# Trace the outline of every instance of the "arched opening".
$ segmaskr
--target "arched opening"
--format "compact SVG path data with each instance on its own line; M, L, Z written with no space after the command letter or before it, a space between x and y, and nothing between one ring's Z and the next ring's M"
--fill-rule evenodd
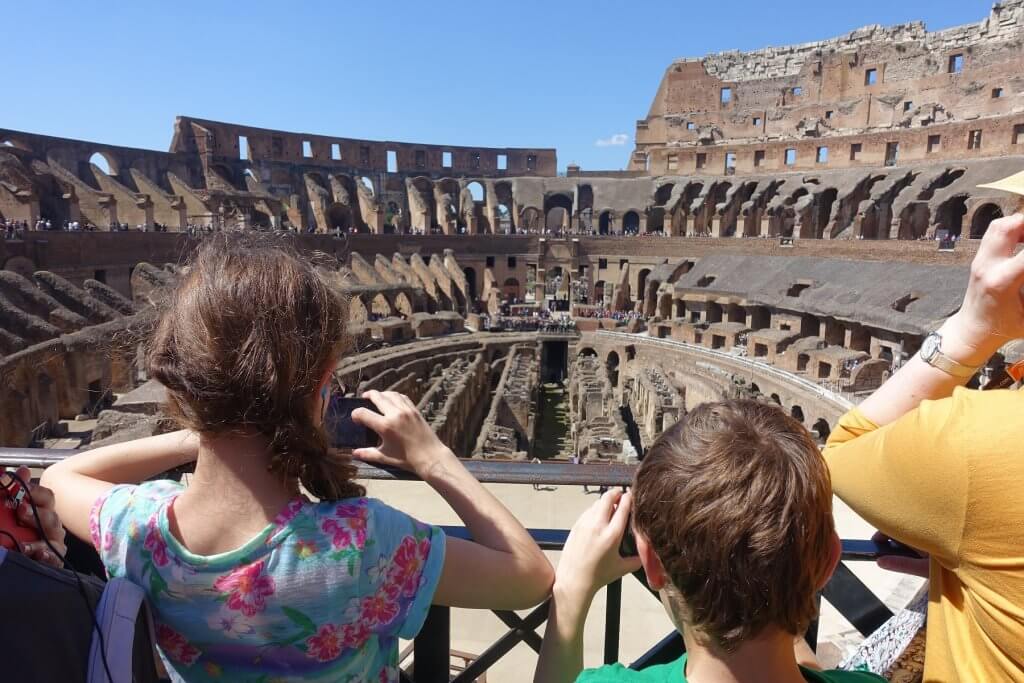
M639 215L636 211L630 210L623 215L623 232L626 234L635 234L639 233L640 219Z
M118 171L113 159L106 154L101 152L95 152L89 159L90 164L97 167L107 175L117 175Z
M804 414L801 407L798 405L794 405L791 410L791 416L795 419L802 423L804 420Z
M797 371L802 372L806 371L809 363L810 358L808 354L802 353L798 355L797 366Z
M577 194L577 202L580 228L584 231L589 232L593 230L593 206L594 196L592 186L588 184L579 186Z
M645 300L646 294L646 287L647 279L650 273L650 269L644 268L638 273L638 283L636 293L636 297L637 301L642 302Z
M484 187L479 181L472 181L467 186L474 201L475 202L486 202L486 192Z
M834 188L830 188L819 195L815 210L814 233L813 238L821 239L824 235L831 217L832 209L838 195L838 190Z
M593 293L593 303L601 307L604 303L604 295L605 283L603 280L599 280L594 284Z
M327 213L328 229L332 231L348 232L353 226L352 213L349 207L339 203L335 203L329 206Z
M819 442L823 443L828 440L830 433L830 428L828 422L823 418L819 418L813 425L812 430L818 438Z
M619 376L619 366L620 360L617 352L613 351L609 353L606 362L606 367L610 383L613 388L617 387Z
M506 181L496 183L494 187L494 196L498 212L497 220L498 224L496 227L497 231L505 234L511 233L515 228L513 205L513 196L511 183Z
M938 229L947 231L948 237L958 237L962 234L963 224L963 219L967 212L966 201L968 196L964 195L957 195L945 201L938 209Z
M578 357L596 358L598 355L594 349L590 347L583 347L578 353Z
M993 203L989 203L978 208L975 212L972 221L970 235L970 239L981 239L993 221L1003 217L1002 209L997 205Z
M465 267L463 270L467 285L467 295L470 301L475 302L477 298L477 293L476 272L474 268L470 267Z
M32 151L28 145L21 141L9 138L0 138L0 148L9 148L18 149L24 151Z
M542 214L540 210L535 207L526 207L522 209L520 219L520 226L527 230L535 231L540 229L541 225Z
M545 225L547 229L555 231L562 230L568 230L572 213L572 200L568 195L562 194L555 194L545 197L544 203Z
M395 307L398 313L406 317L411 316L415 311L412 303L408 295L403 292L399 292L395 297Z
M604 211L599 215L598 230L598 235L606 235L610 234L611 222L611 211Z
M781 397L776 393L772 393L770 396L771 400L776 403L776 404L781 406L782 404Z
M373 317L378 319L390 317L392 313L392 308L391 304L385 295L382 293L376 295L371 301L370 312Z
M365 187L371 197L375 195L375 191L373 182L369 177L363 176L359 178L360 183Z
M752 395L756 396L761 394L761 391L759 387L756 383L752 383L750 386L750 391Z

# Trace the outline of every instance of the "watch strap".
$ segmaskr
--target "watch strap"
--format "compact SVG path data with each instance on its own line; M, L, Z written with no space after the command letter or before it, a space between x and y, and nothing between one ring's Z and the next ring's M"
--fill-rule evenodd
M965 365L954 360L938 349L929 359L925 359L926 363L952 376L959 378L971 378L982 368Z

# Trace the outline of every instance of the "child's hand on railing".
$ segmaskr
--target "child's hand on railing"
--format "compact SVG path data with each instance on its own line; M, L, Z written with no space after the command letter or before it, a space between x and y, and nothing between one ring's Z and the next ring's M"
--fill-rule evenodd
M404 395L396 392L381 392L373 390L364 393L363 397L370 400L380 411L380 415L362 407L352 412L353 421L371 429L381 437L381 444L376 447L355 449L353 457L368 463L407 470L426 480L434 467L447 460L455 457L451 450L441 442L411 400Z

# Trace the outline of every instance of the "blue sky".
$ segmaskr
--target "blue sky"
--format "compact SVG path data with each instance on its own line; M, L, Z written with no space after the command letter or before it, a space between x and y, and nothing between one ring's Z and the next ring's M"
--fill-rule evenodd
M867 24L924 20L931 30L979 20L987 16L992 0L861 0L857 2L782 0L584 2L555 0L374 2L220 2L216 0L119 3L7 0L1 17L3 78L0 90L0 127L162 150L169 146L174 115L181 114L298 132L455 145L557 147L560 168L575 160L586 169L617 169L627 164L636 119L644 117L665 67L675 58L729 49L749 49L828 38Z

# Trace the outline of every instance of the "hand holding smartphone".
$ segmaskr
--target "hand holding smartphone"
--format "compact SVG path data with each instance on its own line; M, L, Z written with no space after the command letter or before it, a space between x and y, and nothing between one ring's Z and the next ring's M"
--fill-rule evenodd
M371 400L349 397L333 394L330 399L325 419L325 427L328 433L332 447L345 450L375 447L381 444L380 436L371 429L354 421L351 416L356 409L365 408L378 414L382 413Z

